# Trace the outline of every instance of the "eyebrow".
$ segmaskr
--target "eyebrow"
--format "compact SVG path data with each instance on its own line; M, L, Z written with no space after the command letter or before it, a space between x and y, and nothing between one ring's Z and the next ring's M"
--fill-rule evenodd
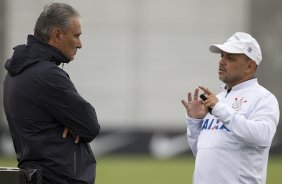
M226 55L233 56L243 55L245 54L239 53L226 53Z
M244 54L242 53L231 53L230 53L225 52L221 54L224 54L229 57L240 56L240 55L245 56L247 57L245 58L249 58Z
M80 32L73 35L78 36L79 36L83 33Z

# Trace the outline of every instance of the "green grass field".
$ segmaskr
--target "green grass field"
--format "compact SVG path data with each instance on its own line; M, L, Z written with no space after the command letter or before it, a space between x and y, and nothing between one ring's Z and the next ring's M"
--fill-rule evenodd
M113 155L111 156L97 157L98 166L97 164L97 173L96 184L169 184L173 183L178 184L187 184L192 183L192 177L194 166L194 158L191 156L183 156L165 160L160 160L154 159L148 156ZM269 163L267 184L281 184L282 178L281 169L282 171L282 156L270 156ZM16 167L16 160L9 158L0 158L0 167Z

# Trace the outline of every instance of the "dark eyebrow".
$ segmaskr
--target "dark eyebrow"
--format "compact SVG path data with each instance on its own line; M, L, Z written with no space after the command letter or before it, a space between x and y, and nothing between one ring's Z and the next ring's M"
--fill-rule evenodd
M227 55L231 56L235 56L240 54L231 53L227 53Z

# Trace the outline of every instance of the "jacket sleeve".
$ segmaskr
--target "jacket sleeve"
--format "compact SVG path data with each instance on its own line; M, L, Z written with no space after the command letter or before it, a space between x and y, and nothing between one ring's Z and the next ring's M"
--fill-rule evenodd
M65 71L56 66L50 68L43 73L37 77L40 94L40 99L42 104L55 120L60 123L64 126L76 132L80 137L82 141L86 142L90 142L99 134L100 128L95 110L92 106L79 95L70 79Z
M275 97L271 94L267 94L259 99L251 106L255 107L245 116L238 113L233 109L229 106L220 102L217 103L213 109L212 114L222 121L226 126L230 130L234 133L234 135L240 139L244 142L250 145L256 146L262 148L269 147L275 134L279 119L279 106L277 101Z
M186 115L187 131L187 137L188 143L191 149L194 156L196 156L197 152L197 144L199 135L201 131L201 127L203 120L201 119L195 119L190 117Z

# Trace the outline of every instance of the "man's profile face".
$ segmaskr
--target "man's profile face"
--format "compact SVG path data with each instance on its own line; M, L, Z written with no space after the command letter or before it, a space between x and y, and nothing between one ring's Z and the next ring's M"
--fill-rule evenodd
M82 48L82 44L80 38L81 33L81 29L80 18L78 17L73 17L70 25L69 29L65 30L66 31L61 33L63 34L60 34L60 41L57 46L57 47L70 61L74 59L74 57L75 53L76 55L77 49Z
M219 62L219 69L218 73L219 75L219 79L231 87L240 83L244 81L248 78L248 71L250 67L249 66L253 61L250 60L246 55L242 54L233 54L221 51L221 58Z

